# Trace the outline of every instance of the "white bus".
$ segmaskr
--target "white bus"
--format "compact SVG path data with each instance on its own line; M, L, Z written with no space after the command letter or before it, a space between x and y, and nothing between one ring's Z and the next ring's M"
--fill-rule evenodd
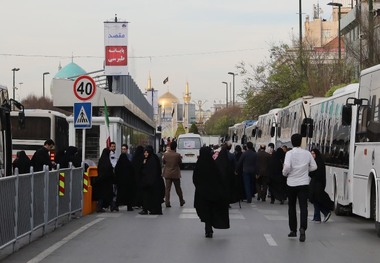
M305 139L303 139L301 147L305 148L306 146L308 137L306 136L307 131L302 129L303 124L305 124L305 120L308 120L308 115L310 111L310 105L323 99L318 97L308 96L304 96L289 103L289 105L281 109L278 113L277 141L277 143L275 143L275 147L280 147L284 145L288 147L292 147L291 140L291 136L296 133L302 134Z
M82 156L86 159L91 160L97 163L103 150L106 146L106 138L107 140L105 118L104 116L92 116L92 127L89 129L76 129L74 123L74 117L72 116L66 118L69 125L69 139L70 145L76 146L82 150ZM140 145L145 147L145 146L154 144L154 134L148 134L129 125L119 117L109 117L109 129L111 140L116 143L116 155L119 156L122 144L127 144L130 152L133 153L135 148ZM83 140L84 139L85 143L83 146Z
M326 166L326 191L335 203L335 213L339 215L350 212L353 198L353 182L352 178L353 170L353 161L354 139L355 121L350 119L355 119L356 111L348 113L355 118L347 119L343 118L343 112L348 112L344 109L348 98L357 98L358 92L359 84L351 84L335 91L332 96L311 104L310 109L310 117L313 121L314 126L313 131L313 135L308 145L309 149L315 148L319 149L325 160Z
M375 66L361 71L358 96L347 100L347 105L351 105L354 110L352 112L353 121L355 129L352 129L351 140L355 142L351 149L350 154L353 158L352 200L352 212L357 215L374 220L376 228L377 234L380 238L380 144L380 65Z
M227 141L231 142L232 145L231 150L233 152L236 145L238 145L242 146L246 144L248 140L248 137L246 133L246 129L256 123L256 121L254 120L246 120L242 122L235 124L235 125L228 128L228 135L229 137Z
M53 110L31 109L25 109L25 119L24 128L20 129L19 122L18 112L12 111L11 114L12 140L13 146L12 157L15 158L17 151L24 150L30 159L37 149L41 148L46 140L51 139L55 142L55 146L54 150L50 152L53 161L56 153L69 147L68 124L66 120L67 116L64 114Z
M256 125L256 133L255 131L256 139L255 137L256 145L256 151L260 145L266 145L266 147L269 143L273 143L277 148L277 135L278 119L278 115L281 110L281 108L271 109L267 114L260 115L258 118Z
M186 134L182 134L178 136L177 143L177 153L181 154L182 160L182 164L184 168L188 166L190 166L194 167L199 155L200 148L202 147L202 140L200 134L187 133Z

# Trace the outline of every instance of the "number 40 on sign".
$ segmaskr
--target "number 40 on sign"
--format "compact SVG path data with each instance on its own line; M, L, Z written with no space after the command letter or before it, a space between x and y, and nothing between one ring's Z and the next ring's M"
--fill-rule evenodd
M94 79L89 76L79 76L75 81L73 86L73 90L76 97L80 100L85 101L90 99L95 95L96 89L96 85Z

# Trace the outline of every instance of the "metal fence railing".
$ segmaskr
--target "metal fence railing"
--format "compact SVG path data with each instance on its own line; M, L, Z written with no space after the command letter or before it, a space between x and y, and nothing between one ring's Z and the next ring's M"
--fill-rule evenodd
M14 252L22 246L29 243L56 228L61 224L68 222L82 212L83 189L83 168L74 168L74 167L49 171L46 166L44 171L25 174L18 175L16 170L16 175L7 177L0 178L0 260L4 255L3 250ZM64 177L64 194L59 195L59 179L60 175Z

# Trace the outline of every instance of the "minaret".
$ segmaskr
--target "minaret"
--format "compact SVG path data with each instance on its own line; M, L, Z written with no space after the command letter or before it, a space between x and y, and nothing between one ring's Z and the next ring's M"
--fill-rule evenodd
M149 73L149 76L147 86L146 91L151 91L152 89L151 81L151 77Z
M189 86L188 82L186 82L185 93L183 98L184 100L184 112L183 121L183 125L186 131L187 133L189 129L189 104L191 100L191 94L189 91Z

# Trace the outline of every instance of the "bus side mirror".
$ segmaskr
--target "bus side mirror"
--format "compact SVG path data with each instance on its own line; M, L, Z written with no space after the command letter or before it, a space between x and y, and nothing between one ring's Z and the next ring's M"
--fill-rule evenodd
M342 124L343 126L347 126L351 125L352 115L352 106L350 105L343 105L342 112Z
M364 106L369 106L369 100L364 98L363 100L363 98L359 99L352 97L348 97L346 101L346 105L351 106L355 105Z
M24 129L25 127L25 115L24 111L19 111L18 118L18 122L20 129Z

